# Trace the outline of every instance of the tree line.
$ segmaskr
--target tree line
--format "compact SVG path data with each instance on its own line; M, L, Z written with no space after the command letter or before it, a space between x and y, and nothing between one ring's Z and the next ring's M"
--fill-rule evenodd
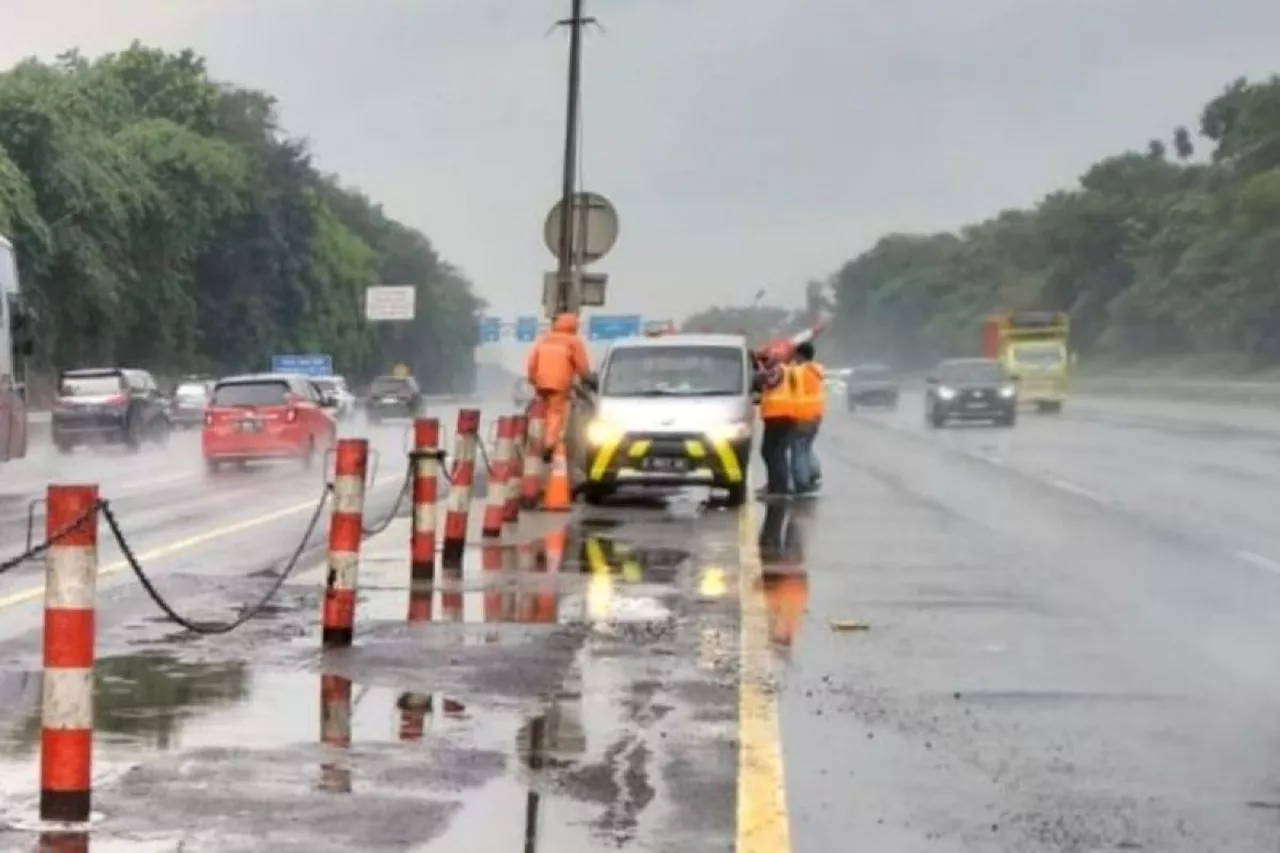
M428 390L453 390L471 382L481 302L462 273L440 257L424 234L391 218L375 202L314 167L305 142L289 137L280 126L272 95L210 79L204 59L190 51L172 53L134 43L129 49L90 61L73 50L48 63L30 59L0 75L0 230L16 244L24 301L32 316L37 374L73 366L117 364L149 368L163 374L266 369L271 353L330 353L338 370L359 379L406 362ZM371 325L362 320L365 287L378 283L416 285L417 316L412 322Z
M981 318L995 309L1048 308L1071 312L1073 345L1083 360L1116 361L1191 357L1229 369L1263 368L1280 363L1280 76L1260 82L1237 79L1202 108L1196 128L1178 127L1144 147L1108 157L1090 166L1075 188L1052 193L1030 210L1008 210L953 233L889 234L838 270L831 280L837 316L830 336L857 355L920 363L941 356L976 352Z

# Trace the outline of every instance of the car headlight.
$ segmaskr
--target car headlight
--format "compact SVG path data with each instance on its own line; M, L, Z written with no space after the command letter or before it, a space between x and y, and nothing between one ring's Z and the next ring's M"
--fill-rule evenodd
M586 439L589 445L599 446L616 439L622 435L622 431L613 424L597 419L589 423L586 430Z
M747 422L735 422L717 425L707 430L707 434L712 440L727 441L739 441L751 436L751 424Z
M940 386L937 390L937 394L940 399L947 400L953 399L956 395L956 391L950 387Z
M1005 398L1010 398L1014 396L1016 392L1016 386L1011 384L1003 386L1000 390L1000 395Z

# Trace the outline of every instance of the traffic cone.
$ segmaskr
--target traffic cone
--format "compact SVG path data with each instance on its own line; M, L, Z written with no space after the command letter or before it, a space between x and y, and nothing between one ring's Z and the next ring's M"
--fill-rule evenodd
M563 442L556 444L549 477L544 492L542 510L547 511L570 511L572 504L572 495L568 469L568 463Z

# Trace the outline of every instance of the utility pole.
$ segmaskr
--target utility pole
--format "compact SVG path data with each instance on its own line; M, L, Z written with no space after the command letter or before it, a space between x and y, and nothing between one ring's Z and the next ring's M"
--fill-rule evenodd
M581 72L581 43L583 26L595 20L583 16L584 0L572 0L571 17L558 22L558 26L569 26L570 39L562 193L561 227L556 306L558 312L580 312L580 301L575 292L578 267L573 256L574 245L574 210L573 199L575 194L578 159L579 115Z

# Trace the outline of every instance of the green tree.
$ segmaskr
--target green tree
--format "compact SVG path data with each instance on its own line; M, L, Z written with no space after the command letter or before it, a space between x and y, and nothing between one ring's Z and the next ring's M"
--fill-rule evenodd
M426 236L386 215L378 206L313 168L305 143L289 138L278 123L275 100L265 93L211 80L203 59L190 51L171 53L135 43L126 50L91 61L71 50L50 63L27 60L0 76L0 230L15 239L26 298L37 315L37 366L46 369L113 361L151 368L161 375L196 369L222 371L262 369L272 353L304 350L330 352L343 372L359 377L387 370L396 362L410 363L427 389L464 386L472 374L479 302L464 275L437 255ZM361 319L365 289L379 282L417 286L419 314L411 324L378 330Z
M1010 211L952 234L888 235L837 271L828 281L835 295L836 322L830 334L849 351L919 363L942 356L977 351L980 319L992 310L1043 307L1071 312L1074 346L1083 353L1117 359L1191 354L1259 367L1280 363L1280 77L1259 82L1238 79L1202 109L1198 128L1210 147L1208 162L1196 162L1192 133L1185 127L1175 128L1171 150L1162 139L1151 140L1144 149L1109 157L1086 169L1076 188L1051 193L1031 210Z

